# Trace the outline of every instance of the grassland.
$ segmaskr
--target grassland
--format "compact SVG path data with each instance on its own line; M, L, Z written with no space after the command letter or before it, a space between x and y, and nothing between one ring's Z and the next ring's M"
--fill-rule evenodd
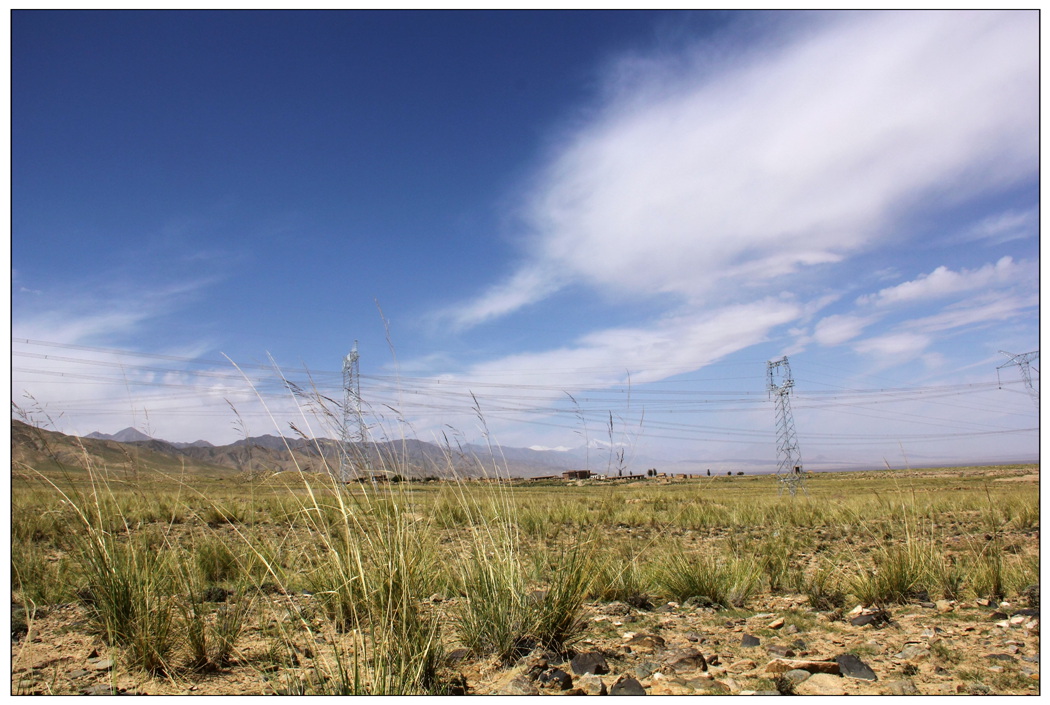
M888 684L925 693L1036 693L1039 620L1013 612L1038 604L1039 514L1037 465L815 475L807 481L807 494L780 497L775 480L761 476L538 484L456 481L344 486L318 473L140 471L124 461L78 467L68 460L43 467L15 466L12 481L12 693L134 692L155 694L560 692L544 674L578 653L601 652L610 664L605 687L621 676L634 678L650 693L739 692L792 689L767 662L790 647L799 658L826 659L851 652L877 668L879 682L840 677L845 692L887 692ZM672 656L692 647L705 656L705 668L669 664ZM887 619L861 627L850 622L858 606ZM762 648L742 647L743 633L759 638Z

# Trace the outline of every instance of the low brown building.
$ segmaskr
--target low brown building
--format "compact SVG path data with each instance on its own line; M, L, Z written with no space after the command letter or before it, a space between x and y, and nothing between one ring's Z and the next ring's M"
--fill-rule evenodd
M591 471L587 470L571 470L562 473L562 479L567 480L589 479L592 475Z

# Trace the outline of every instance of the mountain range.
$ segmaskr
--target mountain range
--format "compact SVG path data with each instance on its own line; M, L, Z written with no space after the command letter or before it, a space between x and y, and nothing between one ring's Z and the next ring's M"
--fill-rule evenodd
M130 451L134 451L135 462L145 467L170 468L208 468L219 472L257 470L326 472L339 466L340 443L328 438L307 439L269 435L253 436L220 446L201 440L190 443L156 439L130 426L112 435L95 431L80 438L34 427L12 419L12 457L33 455L32 444L18 442L28 440L30 429L39 437L46 433L53 447L62 449L65 459L74 466L83 466L85 452L97 462L126 462ZM384 468L397 468L396 472L416 477L479 476L495 475L527 478L560 474L566 470L587 469L599 474L619 475L617 456L619 447L593 439L587 446L568 449L526 448L466 444L450 447L413 439L396 439L352 445L349 454L355 467L365 474ZM671 474L724 474L728 472L766 473L775 469L770 461L763 459L737 459L730 461L656 458L627 453L623 474L644 474L649 467Z

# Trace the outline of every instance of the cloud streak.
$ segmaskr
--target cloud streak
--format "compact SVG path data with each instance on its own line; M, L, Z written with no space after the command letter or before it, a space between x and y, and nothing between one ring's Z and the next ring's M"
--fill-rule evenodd
M552 294L562 282L573 281L613 295L676 294L682 301L711 303L760 296L784 287L791 274L841 262L896 234L896 222L931 196L943 205L1002 188L1032 175L1037 167L1037 44L1034 24L1022 13L875 13L830 16L771 50L752 53L713 72L702 47L688 68L646 62L641 83L661 86L641 102L622 96L569 138L524 198L530 260L507 281L461 307L459 320L466 325L490 321ZM555 273L540 283L538 272Z

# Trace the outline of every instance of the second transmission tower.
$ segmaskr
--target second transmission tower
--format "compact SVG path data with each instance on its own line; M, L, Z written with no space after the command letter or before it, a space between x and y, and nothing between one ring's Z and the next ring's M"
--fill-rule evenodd
M1019 367L1023 382L1029 395L1032 399L1035 405L1037 413L1039 412L1039 393L1034 389L1032 381L1030 369L1032 359L1039 359L1039 350L1016 355L1003 351L998 351L1002 354L1009 356L1010 360L997 367L997 376L1002 368L1016 364Z
M776 476L780 483L780 494L786 486L793 497L800 487L805 493L804 474L790 402L791 390L794 386L787 355L778 360L767 362L767 390L775 402L776 408L778 466Z
M359 450L364 440L360 390L359 367L359 356L356 340L353 347L343 361L343 387L344 391L342 424L340 442L340 480L348 481L354 473L352 454L355 448Z

